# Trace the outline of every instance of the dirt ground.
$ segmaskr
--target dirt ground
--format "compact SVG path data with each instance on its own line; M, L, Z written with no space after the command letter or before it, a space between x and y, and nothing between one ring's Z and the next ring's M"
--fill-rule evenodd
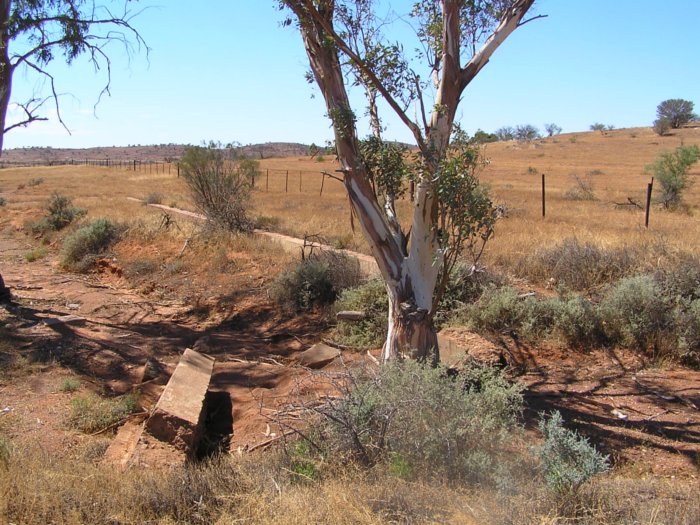
M311 372L295 365L301 352L327 335L327 327L318 313L294 317L282 313L268 300L262 281L269 278L262 268L247 275L248 286L227 297L212 292L210 303L191 305L175 293L152 294L159 282L149 287L127 281L117 260L103 261L97 274L79 275L59 271L54 253L30 263L23 256L35 244L8 219L0 224L0 270L13 295L13 301L0 309L0 321L17 340L17 350L32 361L29 375L0 377L0 413L14 441L38 444L61 455L96 439L66 428L65 419L74 393L61 392L60 384L68 377L80 380L80 392L94 391L108 396L128 392L141 382L145 362L152 358L162 365L165 375L172 371L185 347L191 347L217 358L210 391L223 394L217 417L219 432L231 434L227 445L230 451L256 448L282 429L270 427L274 412L294 394L314 387ZM527 425L535 427L539 411L561 410L563 417L611 456L617 468L635 475L683 478L694 483L700 472L700 372L669 365L649 365L633 354L601 350L585 353L549 345L532 348L507 335L490 342L457 331L451 335L479 353L487 349L499 353L525 388ZM80 316L85 322L47 326L44 320L68 315ZM363 353L343 352L345 361L368 360ZM155 401L156 393L145 393L142 402L146 408ZM177 287L176 281L166 284L170 291ZM105 433L99 437L111 439L112 434Z

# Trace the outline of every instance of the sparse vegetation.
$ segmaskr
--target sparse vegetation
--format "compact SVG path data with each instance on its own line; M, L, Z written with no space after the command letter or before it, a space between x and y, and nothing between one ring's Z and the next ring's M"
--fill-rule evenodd
M548 485L559 493L576 493L583 484L594 476L606 472L609 468L609 462L608 457L601 454L593 447L587 439L576 432L565 429L560 412L556 411L548 417L542 416L538 427L544 438L544 443L537 450L537 454L541 461L544 477Z
M55 191L45 204L46 214L43 218L31 225L32 233L43 234L52 231L60 231L86 214L87 210L72 205L72 201L69 197L62 195Z
M210 223L222 229L234 232L248 231L252 229L252 222L249 217L251 182L257 172L257 161L237 157L235 150L222 148L220 144L213 144L208 147L194 147L187 150L181 160L181 175L188 185L195 203L201 212L206 215Z
M589 176L587 177L582 177L572 172L571 176L574 182L574 186L568 190L563 194L563 198L567 200L579 200L592 201L597 200L593 187L593 183Z
M362 278L358 262L344 254L330 251L323 251L304 259L291 271L283 273L275 279L270 289L270 295L273 300L291 311L304 311L309 310L316 306L326 306L332 304L341 292L360 283Z
M137 399L135 395L131 394L117 398L103 398L93 393L82 396L76 396L71 401L71 408L66 423L71 427L86 433L92 433L103 430L127 417L137 409Z
M64 268L80 271L86 271L91 268L95 257L103 253L117 238L119 234L119 228L110 221L103 218L99 218L79 228L65 238L61 252L61 263Z
M361 377L350 376L350 386L339 386L344 397L319 408L321 419L318 442L314 443L316 450L325 450L334 463L350 459L367 467L380 463L388 463L390 469L396 469L411 478L428 480L440 478L453 482L465 481L496 486L515 462L510 448L518 438L522 405L521 387L507 382L501 374L488 367L475 367L463 370L456 379L449 377L444 369L425 366L411 360L384 366L380 370Z
M673 209L678 207L681 203L684 192L694 183L688 173L691 166L700 160L700 148L696 145L681 146L672 152L661 153L654 162L646 167L646 171L652 173L661 187L661 202L665 208Z
M24 254L24 257L27 262L33 262L40 259L44 258L48 253L48 249L44 246L40 246L29 251Z

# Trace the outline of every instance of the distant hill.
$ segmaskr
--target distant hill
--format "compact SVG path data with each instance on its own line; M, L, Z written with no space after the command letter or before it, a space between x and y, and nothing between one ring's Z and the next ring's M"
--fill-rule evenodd
M188 145L169 144L160 145L113 147L99 147L80 149L68 149L45 147L39 147L8 149L3 151L0 163L15 164L40 164L63 163L72 161L91 160L129 161L136 160L143 162L155 162L176 161L181 157ZM271 142L262 144L255 144L242 146L238 149L244 156L260 159L275 157L303 156L308 154L308 145L297 143Z

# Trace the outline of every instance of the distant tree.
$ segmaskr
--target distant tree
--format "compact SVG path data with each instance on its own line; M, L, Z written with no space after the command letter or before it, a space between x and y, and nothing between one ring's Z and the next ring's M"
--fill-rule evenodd
M607 125L597 122L591 125L590 126L590 130L593 131L598 131L603 132L607 129Z
M550 137L560 134L562 132L562 128L554 123L549 123L544 125L544 128L547 133L547 136Z
M677 129L698 117L693 113L694 107L694 103L690 101L682 99L668 99L659 104L656 111L657 117L657 121L666 121L671 129Z
M130 11L128 1L120 2L106 0L106 6L90 0L0 0L0 155L2 151L4 134L17 127L26 126L33 122L48 119L39 113L46 101L53 101L59 122L66 127L61 115L55 80L47 67L54 59L57 53L61 53L65 61L70 64L81 55L86 55L96 70L104 71L106 75L105 83L98 97L109 93L111 82L111 60L107 53L109 44L116 42L123 45L129 54L134 45L147 47L139 32L130 24L137 13ZM13 75L20 68L24 68L27 74L34 74L48 81L50 94L42 99L34 97L17 103L24 113L23 119L10 125L6 124L7 112L11 99ZM109 4L120 5L120 11L115 15Z
M527 124L517 126L515 130L515 138L521 141L529 141L534 140L541 137L539 130L534 126Z
M661 186L661 202L665 208L675 208L681 203L683 192L689 188L693 183L687 170L700 159L700 147L696 145L678 147L675 151L661 153L652 164L646 166L646 171L652 173Z
M515 132L514 128L506 126L507 127L502 127L496 130L495 134L499 141L503 141L512 140L515 138Z
M473 136L472 141L476 144L481 144L498 141L499 139L497 135L493 133L487 133L480 129L478 129Z
M308 155L312 158L314 158L320 151L319 147L314 143L312 143L308 148Z

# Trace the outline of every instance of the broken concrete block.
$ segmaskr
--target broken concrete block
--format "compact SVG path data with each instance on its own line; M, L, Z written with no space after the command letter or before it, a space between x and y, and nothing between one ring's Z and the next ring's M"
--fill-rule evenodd
M128 421L121 426L116 436L107 449L102 461L107 464L116 466L123 470L128 467L141 437L144 425L142 421Z
M190 453L194 452L201 433L204 421L205 398L213 371L214 358L199 353L191 349L186 349L146 424L146 429L150 434L158 439L169 443L180 449Z
M318 343L301 353L298 364L310 368L320 368L331 362L341 354L340 350L322 343Z

